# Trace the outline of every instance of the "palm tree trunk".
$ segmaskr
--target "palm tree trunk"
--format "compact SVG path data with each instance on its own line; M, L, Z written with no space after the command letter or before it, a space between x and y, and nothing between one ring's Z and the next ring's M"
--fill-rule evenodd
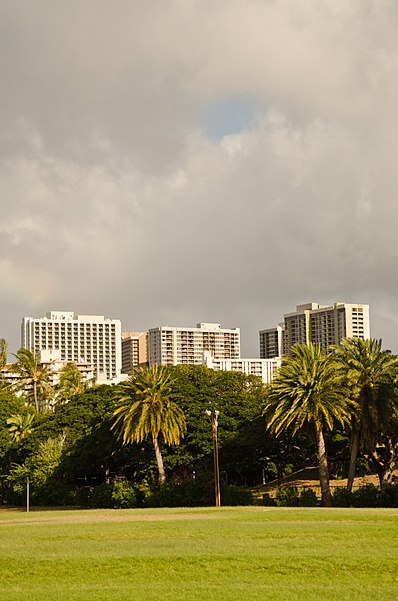
M39 408L37 392L37 383L34 379L33 381L33 387L34 399L35 403L36 411L39 412Z
M324 438L323 434L322 427L316 424L315 425L315 433L316 439L320 482L322 499L322 506L327 507L332 507L332 499L330 490L329 477L329 471Z
M387 441L387 446L389 453L387 463L387 468L384 476L383 483L387 483L391 484L393 483L394 473L398 466L398 443L394 444L392 439L390 436Z
M394 473L398 466L398 442L395 444L390 436L385 442L385 451L388 451L386 459L382 460L376 448L369 456L373 461L379 480L380 490L382 490L384 485L393 483Z
M377 474L379 480L379 484L380 490L382 490L386 468L385 462L381 458L376 449L370 453L366 453L365 456L367 459L371 461Z
M166 477L163 464L163 461L157 437L153 437L153 442L155 450L155 454L158 468L159 476L159 485L162 487L166 482Z
M356 472L356 464L358 452L359 444L359 430L354 427L351 432L350 441L350 458L348 474L347 482L347 486L346 488L348 492L351 492Z

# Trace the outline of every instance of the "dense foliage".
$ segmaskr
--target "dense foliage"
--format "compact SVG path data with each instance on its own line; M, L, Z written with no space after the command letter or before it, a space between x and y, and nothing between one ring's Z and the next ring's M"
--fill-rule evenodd
M153 449L153 430L149 429L149 435L120 438L112 428L117 417L136 403L140 395L134 379L117 386L96 386L84 389L73 369L67 368L62 389L55 391L56 403L45 403L38 391L38 405L33 398L19 396L2 382L0 388L0 498L3 503L23 504L29 479L32 504L111 507L209 505L214 503L212 430L205 410L219 411L218 442L222 504L245 504L253 501L248 489L272 481L280 482L288 474L317 463L319 449L315 443L321 428L331 477L347 477L352 451L353 429L364 428L364 415L360 410L354 373L344 371L342 350L334 356L316 357L324 377L330 376L329 388L319 381L319 372L306 369L304 380L298 364L309 350L305 348L295 355L296 365L286 358L274 383L267 387L257 378L234 372L219 372L200 366L175 366L161 371L168 381L163 402L166 408L172 403L184 435L173 439L176 444L169 446L171 432L158 428L157 435L167 483L160 491L159 467ZM383 407L384 391L388 391L383 411L372 412L372 436L359 435L355 466L357 476L375 471L379 476L380 486L377 494L372 490L361 493L335 493L333 503L353 505L360 503L394 504L393 474L397 466L398 442L397 364L389 354L387 375L382 375L376 406ZM308 491L298 493L282 489L277 498L276 503L311 505L315 502L313 493ZM155 412L152 424L160 417ZM381 353L380 345L373 346Z

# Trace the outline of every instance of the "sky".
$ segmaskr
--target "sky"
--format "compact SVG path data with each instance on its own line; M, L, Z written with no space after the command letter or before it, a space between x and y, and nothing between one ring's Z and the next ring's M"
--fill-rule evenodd
M258 330L274 326L300 303L332 304L336 301L370 304L372 337L382 338L384 347L398 353L398 235L398 2L392 0L119 0L0 0L0 337L6 338L13 353L19 348L21 317L42 317L52 309L121 319L123 331L142 330L161 325L194 326L199 322L219 322L225 327L241 327L242 356L259 357Z

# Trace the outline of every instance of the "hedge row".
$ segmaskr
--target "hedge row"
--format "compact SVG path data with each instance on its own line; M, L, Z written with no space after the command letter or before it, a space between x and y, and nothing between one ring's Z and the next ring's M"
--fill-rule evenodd
M396 484L385 484L382 490L374 485L365 485L352 492L348 492L345 488L336 488L333 493L333 505L337 507L370 507L368 508L386 507L393 508L398 507L398 483ZM284 506L293 507L316 506L320 504L316 494L311 488L300 489L293 486L284 486L277 491L275 499L266 494L263 498L264 505Z

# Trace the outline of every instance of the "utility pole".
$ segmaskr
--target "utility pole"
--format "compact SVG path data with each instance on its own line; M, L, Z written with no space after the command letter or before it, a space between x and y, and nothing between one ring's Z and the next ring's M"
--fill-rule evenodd
M206 414L211 422L213 439L213 449L214 471L215 498L215 504L217 508L221 506L219 471L218 450L217 432L218 428L218 421L219 411L215 410L214 413L210 410L206 410Z
M26 479L26 511L29 512L30 510L30 485L29 476L27 476Z

